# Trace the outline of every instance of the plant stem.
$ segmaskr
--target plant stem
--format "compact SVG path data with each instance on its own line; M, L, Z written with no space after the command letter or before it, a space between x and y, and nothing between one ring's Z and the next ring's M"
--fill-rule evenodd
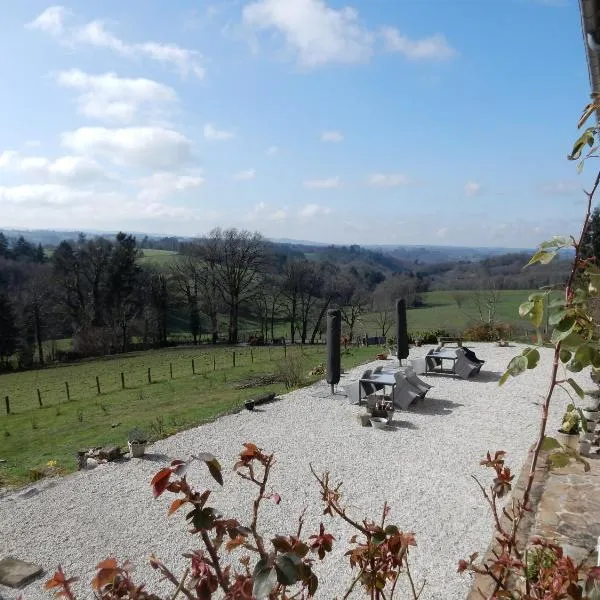
M201 536L207 550L211 558L219 584L223 590L226 594L229 590L229 587L227 582L224 577L221 569L218 555L206 531L202 529Z

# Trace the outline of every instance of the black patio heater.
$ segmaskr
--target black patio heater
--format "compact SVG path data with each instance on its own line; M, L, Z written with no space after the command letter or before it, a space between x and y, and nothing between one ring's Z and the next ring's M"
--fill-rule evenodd
M334 386L339 383L341 374L341 311L338 309L329 309L327 313L327 381L331 386L331 393L334 394Z
M396 300L396 329L397 355L401 365L403 359L407 359L409 355L409 343L407 326L406 303L404 299Z

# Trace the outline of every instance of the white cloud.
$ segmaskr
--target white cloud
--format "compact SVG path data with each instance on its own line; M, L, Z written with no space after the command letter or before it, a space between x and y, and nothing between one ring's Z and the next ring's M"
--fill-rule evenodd
M181 175L169 172L160 172L141 179L137 183L141 189L138 195L138 200L146 202L150 201L155 202L162 198L168 197L176 193L182 192L200 187L205 182L204 178L198 175Z
M332 210L327 207L315 204L308 204L301 208L299 212L299 217L309 218L314 217L319 215L323 215L330 214Z
M172 88L149 79L139 78L121 78L113 73L107 73L100 75L91 75L76 69L58 73L57 80L61 85L77 90L80 94L77 100L80 112L88 117L125 122L132 121L141 106L173 102L176 98L176 93Z
M368 176L367 181L369 186L387 188L412 185L412 181L405 175L401 173L392 173L388 174L380 173L374 173Z
M342 132L333 130L331 131L324 131L321 135L321 142L341 142L344 140L344 136Z
M63 7L55 6L47 9L26 27L44 31L58 37L67 44L76 44L88 45L98 48L105 48L131 59L146 58L176 68L183 77L191 74L199 78L204 78L205 70L201 63L201 56L197 51L186 49L174 44L151 41L139 43L129 43L122 40L106 29L103 20L93 20L80 27L75 27L65 30L64 25L64 19L66 12Z
M204 126L204 138L208 141L225 141L230 140L234 138L234 133L231 131L222 130L218 130L213 124L209 123Z
M37 140L27 140L26 142L25 140L24 146L27 147L34 148L41 147L42 145L41 141Z
M55 184L24 184L26 185L6 186L0 186L0 199L8 203L19 205L31 205L35 206L52 205L64 206L72 204L84 199L89 199L93 192L73 189L67 186Z
M243 20L248 26L261 30L276 30L282 35L289 49L296 54L300 64L306 67L316 67L331 63L343 63L347 64L365 62L372 56L373 35L360 23L358 12L350 7L343 7L338 10L331 8L322 0L258 0L246 5L243 10Z
M482 185L479 183L474 181L470 181L465 184L464 188L464 192L467 197L473 197L479 195L482 191Z
M71 132L62 133L62 145L75 151L80 154L106 158L118 164L154 169L168 169L188 163L192 157L191 142L182 134L170 129L149 126L112 129L100 127L83 127Z
M26 174L31 177L36 177L46 180L58 181L62 183L71 183L75 184L88 183L109 179L110 177L99 163L92 159L81 156L64 156L54 160L39 156L30 156L22 157L18 152L8 151L0 155L0 169L9 170Z
M446 236L448 232L449 231L447 227L442 227L437 230L435 234L438 237L442 238L446 237Z
M255 169L247 169L239 172L235 174L234 179L238 180L239 181L245 181L254 180L256 176L256 172Z
M273 221L281 221L285 219L287 215L286 210L279 208L274 208L264 202L260 202L254 206L250 212L246 216L246 220Z
M280 150L278 146L270 146L267 150L266 154L269 156L274 156L280 153Z
M308 180L303 183L306 188L317 189L330 189L337 188L341 187L342 183L341 178L338 176L329 178L313 180Z
M58 36L62 34L64 30L64 22L65 18L70 13L62 6L51 6L43 11L38 17L26 25L26 28L43 31L48 33L54 36Z
M386 50L390 52L400 53L410 60L446 60L454 57L457 53L455 49L451 47L445 37L440 34L435 34L431 36L420 39L412 39L403 35L394 27L381 27L381 34L385 43Z

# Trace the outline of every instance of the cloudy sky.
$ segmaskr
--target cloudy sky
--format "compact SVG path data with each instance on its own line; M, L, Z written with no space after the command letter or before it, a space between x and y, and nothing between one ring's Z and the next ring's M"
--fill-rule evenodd
M576 121L590 93L576 0L179 0L77 1L55 6L35 0L0 0L0 80L0 227L118 230L188 235L202 234L217 225L256 229L268 236L341 243L416 243L521 247L534 245L550 235L575 232L583 207L582 189L592 172L580 176L565 158L576 133Z

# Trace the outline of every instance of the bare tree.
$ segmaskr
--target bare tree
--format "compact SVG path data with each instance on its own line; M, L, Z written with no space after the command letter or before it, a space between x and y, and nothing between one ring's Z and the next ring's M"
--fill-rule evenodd
M189 328L193 339L193 343L197 345L200 332L200 319L199 300L202 265L201 261L197 257L191 256L186 256L172 262L168 268L170 274L172 285L176 293L187 308Z
M472 296L472 302L477 312L479 321L488 324L493 325L495 322L498 304L500 295L498 290L493 287L489 289L481 289L474 292Z
M240 306L254 296L261 277L260 271L265 259L265 245L263 237L257 232L253 233L231 229L224 230L217 228L212 230L203 245L204 257L208 264L214 269L215 283L229 311L228 342L233 343L238 343L238 325Z

